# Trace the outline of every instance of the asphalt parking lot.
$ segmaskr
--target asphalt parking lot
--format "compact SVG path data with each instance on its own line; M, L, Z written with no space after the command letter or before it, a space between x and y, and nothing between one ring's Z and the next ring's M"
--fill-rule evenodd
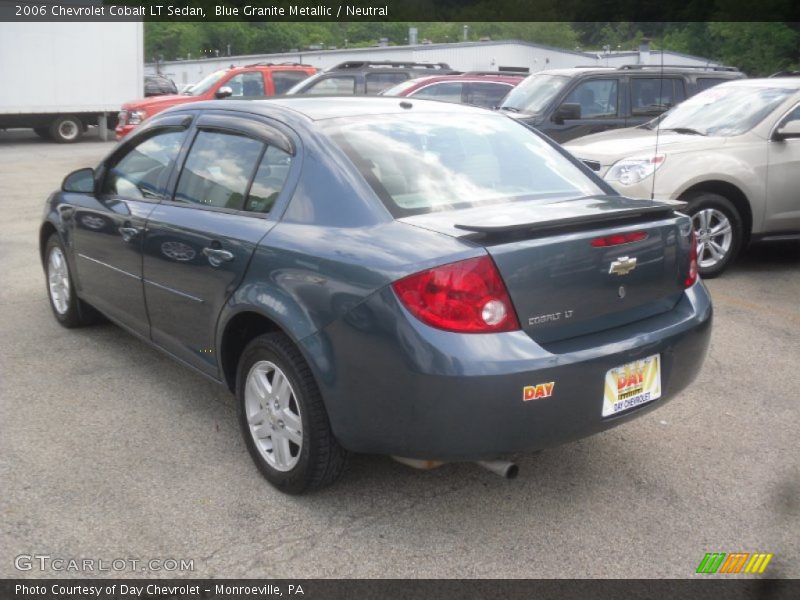
M518 457L520 478L508 482L472 464L449 465L427 472L414 471L385 457L355 456L345 476L332 488L301 498L283 496L264 481L251 461L237 429L232 396L108 323L82 330L64 330L51 317L37 247L37 233L45 198L71 169L94 165L113 145L90 139L71 145L56 145L22 132L0 132L0 255L2 259L0 381L0 577L77 576L72 572L15 570L15 557L24 553L71 559L193 559L195 571L99 573L120 576L272 577L691 577L706 552L772 552L767 576L800 577L800 410L800 242L753 247L723 277L708 282L716 308L712 346L703 371L693 386L668 405L622 427L538 455Z

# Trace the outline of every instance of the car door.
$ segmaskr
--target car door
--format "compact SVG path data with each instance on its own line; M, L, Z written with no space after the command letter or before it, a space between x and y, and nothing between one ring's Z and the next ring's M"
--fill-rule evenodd
M580 119L556 119L555 115L550 119L554 122L547 127L547 134L557 141L562 143L576 138L610 129L625 127L625 120L620 111L619 101L620 95L620 82L618 77L604 77L602 78L590 78L580 81L564 98L560 104L578 104L581 108Z
M218 112L205 114L198 119L191 144L185 151L172 182L173 196L156 207L149 217L145 239L143 268L144 288L153 341L183 361L212 376L218 376L214 333L218 316L225 302L241 281L257 244L276 223L269 213L293 167L294 145L287 135L257 119Z
M83 203L76 207L72 217L74 225L73 240L81 296L105 314L137 333L149 337L149 327L142 288L142 245L146 219L166 193L167 183L185 137L190 117L183 115L179 117L160 118L158 122L120 147L98 170L99 185L96 196L85 198Z
M781 140L772 140L768 142L767 196L764 232L800 232L800 137ZM775 129L784 126L791 121L800 121L800 104L797 104L778 120Z

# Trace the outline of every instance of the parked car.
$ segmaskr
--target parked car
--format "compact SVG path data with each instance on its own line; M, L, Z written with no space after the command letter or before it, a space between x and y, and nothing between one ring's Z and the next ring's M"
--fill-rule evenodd
M382 91L379 95L390 96L410 97L473 105L491 109L499 106L505 96L517 85L522 81L525 75L496 72L472 72L447 75L441 75L429 76L408 80Z
M286 98L272 100L212 102L176 107L152 118L93 169L73 171L47 202L39 241L53 315L65 328L86 324L97 310L138 337L235 392L245 444L259 469L277 488L293 494L332 482L340 474L348 451L441 461L478 459L553 446L618 425L672 400L699 372L709 340L712 310L709 294L697 278L691 222L675 201L627 200L551 140L493 111L438 102L390 98Z
M178 90L174 82L169 78L159 75L146 75L144 79L144 91L145 97L160 96L170 94L177 94Z
M627 65L617 68L578 68L541 71L530 76L517 86L503 101L501 108L512 116L534 127L561 143L593 133L633 126L646 122L696 93L727 81L744 78L743 74L731 67L713 67L705 68L664 65Z
M376 95L386 89L406 80L432 74L445 74L455 72L445 63L427 63L388 61L349 61L337 65L306 80L299 83L287 92L287 95L318 95L335 96Z
M292 86L316 72L315 67L294 63L257 63L241 67L234 67L217 71L204 78L182 94L172 94L143 99L127 103L123 105L117 119L116 136L118 140L122 139L148 118L174 106L206 100L230 98L259 98L283 94Z
M770 78L729 82L697 95L652 122L638 127L588 136L569 143L565 146L625 196L663 199L672 198L688 201L687 213L692 216L698 237L698 259L701 276L713 277L722 273L740 250L752 241L800 237L800 89L800 78Z

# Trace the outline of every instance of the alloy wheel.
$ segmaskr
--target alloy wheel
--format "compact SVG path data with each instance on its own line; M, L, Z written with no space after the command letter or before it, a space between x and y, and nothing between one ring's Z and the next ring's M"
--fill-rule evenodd
M61 315L66 314L69 308L69 304L70 286L68 269L65 257L60 247L53 247L49 255L48 262L48 283L51 300L56 311Z
M712 208L705 208L700 210L692 216L693 223L697 238L697 248L698 264L700 268L713 268L725 259L730 252L733 240L733 227L728 217L722 211Z
M283 370L270 361L259 361L252 366L247 377L244 389L246 417L250 433L257 449L269 465L279 471L285 472L294 468L299 460L302 447L303 431L300 407L291 384Z

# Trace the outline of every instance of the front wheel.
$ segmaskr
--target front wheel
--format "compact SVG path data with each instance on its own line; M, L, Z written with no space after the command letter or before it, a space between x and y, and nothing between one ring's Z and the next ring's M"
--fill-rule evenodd
M346 463L346 451L340 447L331 430L329 420L320 394L307 363L291 340L281 333L270 333L255 338L246 347L239 362L236 389L239 422L249 453L266 479L283 492L297 494L333 483L341 473Z
M741 218L737 210L727 198L717 194L705 192L685 199L689 202L688 212L691 217L697 239L698 271L703 278L712 278L720 275L737 255L742 243L743 231Z
M63 326L69 328L79 327L93 323L97 320L98 316L92 307L84 303L77 297L68 264L65 251L57 234L53 233L48 240L45 249L45 268L46 272L48 296L53 313L57 321Z

